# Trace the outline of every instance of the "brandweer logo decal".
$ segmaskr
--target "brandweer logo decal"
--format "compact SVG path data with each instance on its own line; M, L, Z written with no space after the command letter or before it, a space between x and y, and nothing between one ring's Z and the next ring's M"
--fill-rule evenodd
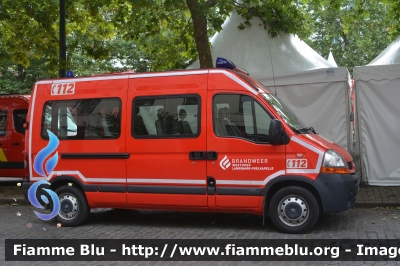
M224 170L226 170L229 168L233 171L273 171L275 167L267 165L269 164L269 159L267 158L233 158L229 159L226 154L220 161L219 163L220 167Z
M221 168L224 170L228 169L231 165L231 164L227 156L226 155L222 158L224 159L221 159L220 163L219 163Z
M47 130L49 137L49 141L48 145L41 150L39 152L37 155L33 165L35 171L43 177L47 177L54 169L57 164L58 160L58 151L52 157L48 159L45 165L46 173L43 168L43 165L47 157L56 150L59 144L59 140L51 131ZM49 194L53 204L53 211L49 214L44 214L34 211L34 212L40 219L45 220L49 220L53 218L57 215L60 210L60 204L59 199L56 193L50 189L46 188L40 188ZM28 198L31 204L37 208L41 209L45 209L38 200L36 195L38 190L41 185L45 185L50 186L50 183L45 180L41 180L36 182L29 188L28 193ZM49 204L49 200L45 195L41 195L41 199L45 204Z

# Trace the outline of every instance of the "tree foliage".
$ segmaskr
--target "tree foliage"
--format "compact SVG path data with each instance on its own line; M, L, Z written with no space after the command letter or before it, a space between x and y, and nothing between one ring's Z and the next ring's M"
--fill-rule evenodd
M277 1L273 0L265 1L249 0L245 0L236 5L235 9L237 13L247 20L239 26L239 29L243 29L247 26L251 26L250 19L256 17L260 19L268 33L273 37L277 36L281 33L289 33L296 34L302 38L307 36L310 34L311 30L306 22L308 19L308 14L304 12L304 8L300 3L300 1L288 0Z
M374 0L365 1L343 0L335 8L325 3L308 3L307 8L311 18L313 33L309 39L304 40L324 57L327 58L331 50L339 66L347 66L351 74L354 66L361 66L369 63L381 52L388 46L395 36L396 32L396 27L389 27L397 22L388 14L389 6L383 4L382 1Z
M137 45L137 49L149 55L151 63L149 70L164 70L184 67L186 62L196 56L196 51L195 44L193 40L193 28L189 11L186 7L185 2L180 0L170 1L152 0L154 1L119 1L119 8L116 8L110 17L116 30L116 35L127 41L134 41Z
M269 1L245 0L241 1L223 0L103 0L96 1L78 0L73 2L67 1L67 23L68 49L69 60L76 51L99 61L106 59L110 54L113 47L109 45L117 36L127 41L134 41L137 49L149 55L152 59L150 70L161 70L184 67L186 63L200 55L201 61L208 61L202 66L212 66L210 55L203 60L201 54L210 53L208 39L217 31L221 30L221 25L232 10L235 10L249 20L254 16L260 17L272 36L276 36L280 32L285 32L302 34L304 30L299 22L305 17L296 9L293 1ZM42 58L48 55L54 55L50 65L57 67L59 62L57 57L58 53L59 9L59 2L55 0L45 2L40 0L21 1L1 0L0 5L0 24L4 29L1 33L3 47L12 55L12 60L21 65L28 68L31 58ZM204 22L200 26L196 24L196 16L202 18ZM14 24L21 25L18 31L14 30ZM251 26L248 21L239 27ZM194 8L189 10L190 2ZM68 60L67 67L73 62ZM196 35L196 31L201 33Z
M35 58L30 61L30 67L26 68L19 64L17 64L11 60L6 60L6 58L2 56L0 71L0 93L17 93L30 94L31 88L34 83L38 80L57 76L57 72L52 74L51 68L50 70L48 63L50 60L45 58L37 59Z
M400 34L400 0L264 0L100 0L94 1L84 0L66 1L67 62L60 62L59 58L59 0L18 0L0 0L0 92L28 92L34 81L43 78L56 77L60 63L80 76L95 73L121 71L130 69L138 72L185 68L192 61L199 57L201 67L212 67L209 39L218 31L229 14L234 10L246 20L237 27L243 29L251 26L250 20L254 17L260 18L267 32L273 37L283 33L297 34L325 58L331 49L339 65L351 68L356 65L362 65L370 61Z

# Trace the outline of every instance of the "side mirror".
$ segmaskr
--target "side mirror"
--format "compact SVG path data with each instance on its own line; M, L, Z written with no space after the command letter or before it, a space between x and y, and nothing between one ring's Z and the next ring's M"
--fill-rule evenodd
M279 120L275 119L273 119L272 121L271 119L269 130L269 143L272 145L284 145L288 144L290 140L288 136L284 131L282 124Z

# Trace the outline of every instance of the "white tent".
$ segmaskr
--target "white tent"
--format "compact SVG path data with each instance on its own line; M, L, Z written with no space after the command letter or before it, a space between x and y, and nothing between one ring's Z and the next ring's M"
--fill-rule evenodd
M315 69L335 67L332 65L309 46L295 35L283 34L275 38L271 38L263 26L261 20L254 18L251 21L252 27L247 26L243 31L237 28L244 19L236 13L232 13L230 17L225 21L222 27L222 31L214 35L211 41L212 47L211 51L214 62L217 57L227 58L239 66L244 68L253 76L260 71L260 75L265 76L268 72L272 79L272 72L278 73L285 72L295 72ZM199 68L199 63L197 59L189 68Z
M307 126L311 126L320 134L346 148L350 147L350 123L348 118L350 114L349 93L350 76L346 67L338 68L331 64L295 35L283 34L274 38L270 37L259 19L253 18L251 22L252 26L240 31L237 27L243 20L238 14L232 13L222 26L222 31L216 34L211 41L212 46L211 50L214 63L217 57L222 57L228 59L249 72L251 76L257 79L277 94L279 98L287 104ZM196 61L189 68L198 68L200 62Z
M337 64L335 60L331 51L330 52L328 58L328 62L332 65L336 67L337 67Z
M399 101L400 97L400 37L390 45L368 65L354 68L354 73L356 97L356 108L357 134L358 138L357 147L360 153L361 157L363 179L371 185L384 186L396 186L400 185L400 121L399 117L400 109Z
M400 37L391 44L380 54L372 61L367 65L385 65L396 64L400 64Z

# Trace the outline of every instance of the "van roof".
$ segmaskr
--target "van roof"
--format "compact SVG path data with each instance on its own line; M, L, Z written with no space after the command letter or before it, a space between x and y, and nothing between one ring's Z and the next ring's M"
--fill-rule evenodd
M168 75L168 73L179 72L190 72L207 71L216 68L212 68L208 69L185 69L171 70L151 72L136 72L132 70L119 72L114 72L104 73L92 74L84 76L65 77L59 78L55 78L43 79L39 81L45 81L64 80L85 79L89 79L95 77L100 77L121 76L125 76L123 75L132 76L139 76L143 75L150 76L164 75L162 74Z
M15 94L0 94L0 99L11 99L9 100L16 99L22 99L28 102L29 104L31 97L31 95Z
M156 72L143 72L137 73L133 71L118 72L99 74L95 74L88 76L68 77L62 78L48 79L37 81L36 84L47 84L65 82L78 82L90 80L114 79L123 78L138 78L142 77L144 78L149 77L153 77L181 75L187 75L184 73L200 74L204 74L215 71L220 72L220 71L233 72L240 76L243 79L250 83L254 87L258 90L260 89L266 93L271 93L271 91L259 82L251 77L239 72L230 69L218 68L205 68L201 69L188 69L172 70Z

